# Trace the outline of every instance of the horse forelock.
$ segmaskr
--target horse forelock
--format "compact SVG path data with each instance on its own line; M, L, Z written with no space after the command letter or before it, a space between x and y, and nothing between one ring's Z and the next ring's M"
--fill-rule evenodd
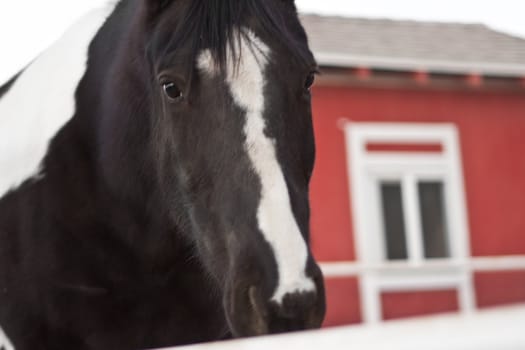
M279 1L255 0L226 0L216 1L197 0L183 3L178 7L174 7L171 12L168 8L156 27L153 46L156 55L170 57L178 54L179 49L184 48L186 52L186 63L191 66L198 58L203 49L208 50L218 71L225 74L228 65L227 61L238 62L241 54L238 49L243 38L243 27L257 28L257 32L273 40L277 44L288 50L289 57L302 64L308 64L311 60L308 49L305 45L306 39L304 32L300 32L301 40L297 40L297 33L292 33L286 23L296 16L294 5Z

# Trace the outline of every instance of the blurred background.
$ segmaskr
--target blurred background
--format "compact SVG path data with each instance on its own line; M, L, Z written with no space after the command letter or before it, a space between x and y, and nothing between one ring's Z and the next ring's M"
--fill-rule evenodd
M414 19L418 20L478 23L484 23L498 30L502 30L508 33L525 37L525 22L522 15L525 10L525 4L520 0L486 0L482 1L468 0L343 0L295 0L300 12L330 15L339 15L370 18ZM112 0L51 0L41 1L37 0L17 1L0 0L0 42L2 46L0 62L0 83L6 80L21 69L62 34L65 29L88 11Z
M296 0L322 73L313 91L313 105L318 154L312 186L312 247L326 275L328 306L326 326L356 324L378 324L389 320L449 313L468 314L487 308L525 303L525 78L525 3L520 0L452 0L430 1L404 0ZM1 0L0 5L0 85L30 62L83 13L105 2L101 0L50 1L32 0L17 2Z

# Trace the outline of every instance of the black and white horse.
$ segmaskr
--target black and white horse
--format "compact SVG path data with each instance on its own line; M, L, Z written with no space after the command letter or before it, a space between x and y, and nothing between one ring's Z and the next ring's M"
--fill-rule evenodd
M320 327L325 313L323 277L309 250L309 185L315 154L310 97L316 66L292 0L123 0L88 15L0 91L0 325L9 339L6 348L27 349L141 349Z

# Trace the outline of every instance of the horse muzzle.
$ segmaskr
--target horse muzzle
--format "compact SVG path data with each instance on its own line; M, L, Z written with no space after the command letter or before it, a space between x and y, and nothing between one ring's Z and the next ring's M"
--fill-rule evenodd
M255 284L243 283L233 283L230 289L225 293L224 305L230 329L234 337L244 337L297 331L320 328L325 317L326 305L323 278L319 268L315 264L315 272L312 277L316 287L315 291L302 292L298 291L285 294L281 302L271 301L271 296L264 293L264 288Z

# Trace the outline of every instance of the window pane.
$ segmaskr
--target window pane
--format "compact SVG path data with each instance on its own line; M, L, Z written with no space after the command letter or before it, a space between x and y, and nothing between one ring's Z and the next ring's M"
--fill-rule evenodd
M381 188L382 206L385 237L386 242L387 258L389 260L403 260L408 258L407 249L405 227L402 199L401 184L399 183L382 183Z
M442 182L421 182L418 184L421 218L425 258L445 258L450 256L448 240L444 199L444 187Z

